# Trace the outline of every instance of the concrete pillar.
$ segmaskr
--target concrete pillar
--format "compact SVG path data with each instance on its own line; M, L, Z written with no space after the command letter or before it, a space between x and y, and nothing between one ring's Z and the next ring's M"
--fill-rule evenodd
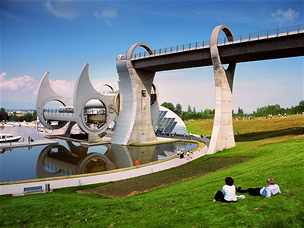
M136 48L141 47L147 50L152 55L152 49L146 44L140 43L136 43L128 49L127 56L118 56L117 61L117 70L119 77L120 99L120 110L114 134L112 139L112 143L122 145L139 144L155 142L156 138L155 133L153 129L151 117L151 107L150 107L152 83L155 75L155 72L140 71L134 68L131 59Z
M216 102L215 109L215 114L213 126L211 139L208 151L209 154L211 154L224 149L230 148L235 146L232 117L232 111L233 107L232 100L232 93L233 81L236 63L229 64L228 68L224 69L220 59L218 48L218 39L220 32L224 32L228 40L229 41L233 41L233 35L229 28L224 25L219 25L212 30L211 38L210 49L213 66L214 75L215 83Z

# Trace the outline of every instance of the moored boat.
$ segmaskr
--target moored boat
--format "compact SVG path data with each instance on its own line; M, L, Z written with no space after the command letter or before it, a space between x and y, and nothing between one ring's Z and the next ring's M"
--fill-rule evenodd
M4 133L0 133L0 143L6 143L13 142L17 142L23 137L21 136L14 136L11 134Z

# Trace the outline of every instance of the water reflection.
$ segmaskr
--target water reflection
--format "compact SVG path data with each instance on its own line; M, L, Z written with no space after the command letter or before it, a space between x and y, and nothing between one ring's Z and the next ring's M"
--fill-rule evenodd
M47 146L42 150L38 158L37 165L37 169L36 167L38 177L48 177L70 175L80 174L87 173L98 172L115 169L115 166L108 157L100 153L89 152L87 147L73 145L73 142L67 142L68 146L67 148L65 145L60 144L56 144Z
M36 169L38 177L49 177L71 175L89 173L99 172L140 165L167 158L174 155L179 151L189 151L196 147L197 145L193 143L180 142L140 147L136 146L123 146L112 144L95 147L87 147L67 141L57 145L49 145L44 148L39 155ZM101 149L105 150L101 153Z
M98 172L140 165L167 158L173 155L178 151L188 151L196 147L196 144L178 142L158 145L139 147L112 145L103 145L86 147L82 146L78 143L69 141L58 140L59 144L55 145L14 148L0 151L0 182L5 181L11 181L29 179L40 177L48 177ZM9 133L16 135L21 135L26 138L30 136L35 139L43 138L34 128L20 127L7 127L0 130L0 132Z

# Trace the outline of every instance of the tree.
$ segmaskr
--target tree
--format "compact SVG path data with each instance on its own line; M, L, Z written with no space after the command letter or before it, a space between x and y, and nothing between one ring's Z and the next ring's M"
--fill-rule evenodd
M176 104L175 111L175 113L179 116L183 115L182 114L182 108L181 104L177 103L179 104Z
M191 113L192 111L191 107L192 106L188 105L187 112Z
M0 108L0 121L7 121L8 119L8 114L5 110L4 108Z
M26 122L31 122L33 118L33 117L32 113L27 112L26 114L25 112L24 119Z
M17 121L17 117L16 112L14 112L12 113L14 114L9 117L9 121L13 121L13 122Z
M239 116L243 116L244 114L244 112L239 106L238 109L237 115Z
M298 103L300 104L292 109L294 109L294 113L303 113L304 111L304 100L303 100Z
M37 111L34 111L32 115L32 121L36 121L37 119Z
M280 107L281 106L277 104L275 105L270 105L259 108L258 107L255 113L254 111L254 115L257 116L264 116L273 115L284 114L285 110L284 109Z
M175 112L175 107L172 103L168 102L165 102L160 105L169 109L174 112Z

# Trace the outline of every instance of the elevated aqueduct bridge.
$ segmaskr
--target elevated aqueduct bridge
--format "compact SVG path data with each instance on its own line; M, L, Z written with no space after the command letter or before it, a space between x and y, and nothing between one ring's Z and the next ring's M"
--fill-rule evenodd
M231 30L226 25L219 25L213 29L209 42L197 42L185 45L179 45L174 47L156 50L152 49L147 43L135 43L128 50L126 54L117 56L116 64L119 77L119 93L107 94L103 95L95 90L89 79L88 64L84 67L74 89L74 95L72 101L58 95L50 86L48 79L48 73L45 73L40 85L37 101L37 113L42 124L49 128L60 128L69 122L67 133L77 123L80 128L94 138L105 132L113 119L117 120L111 143L123 145L157 143L155 131L155 124L159 118L159 108L157 96L158 92L153 83L156 72L186 68L208 66L212 64L215 84L215 114L211 138L208 151L211 153L235 146L232 117L232 95L234 74L237 63L299 56L304 56L304 27L300 26L283 31L277 30L270 32L250 34L235 39ZM53 112L43 109L44 104L53 100L59 101L72 109L65 109L61 111ZM90 99L99 99L102 104L102 109L95 113L95 106L90 107L87 103ZM97 128L91 128L90 122L97 122L98 118L102 119L103 125L97 124ZM50 125L50 120L57 120L59 124L55 127ZM142 53L136 52L137 48L142 48L146 51ZM220 42L221 31L226 37ZM228 64L226 70L222 64Z
M179 45L174 47L156 50L152 49L148 44L142 43L136 43L130 47L125 55L119 55L117 58L117 71L119 75L119 84L121 101L120 104L120 111L115 132L112 141L114 143L126 145L134 143L147 143L155 141L156 137L152 126L150 104L150 97L153 80L156 72L161 71L213 65L215 84L216 97L215 114L211 139L209 147L209 153L213 153L224 149L233 147L235 144L232 119L232 92L234 75L236 63L281 58L300 56L304 56L304 27L301 26L283 31L278 30L270 32L250 34L240 37L235 41L232 31L226 25L219 25L213 29L209 42L197 42L186 45ZM140 47L145 48L145 53L135 53L136 49ZM221 42L219 42L220 32L224 32L226 38ZM223 64L229 64L226 70Z

